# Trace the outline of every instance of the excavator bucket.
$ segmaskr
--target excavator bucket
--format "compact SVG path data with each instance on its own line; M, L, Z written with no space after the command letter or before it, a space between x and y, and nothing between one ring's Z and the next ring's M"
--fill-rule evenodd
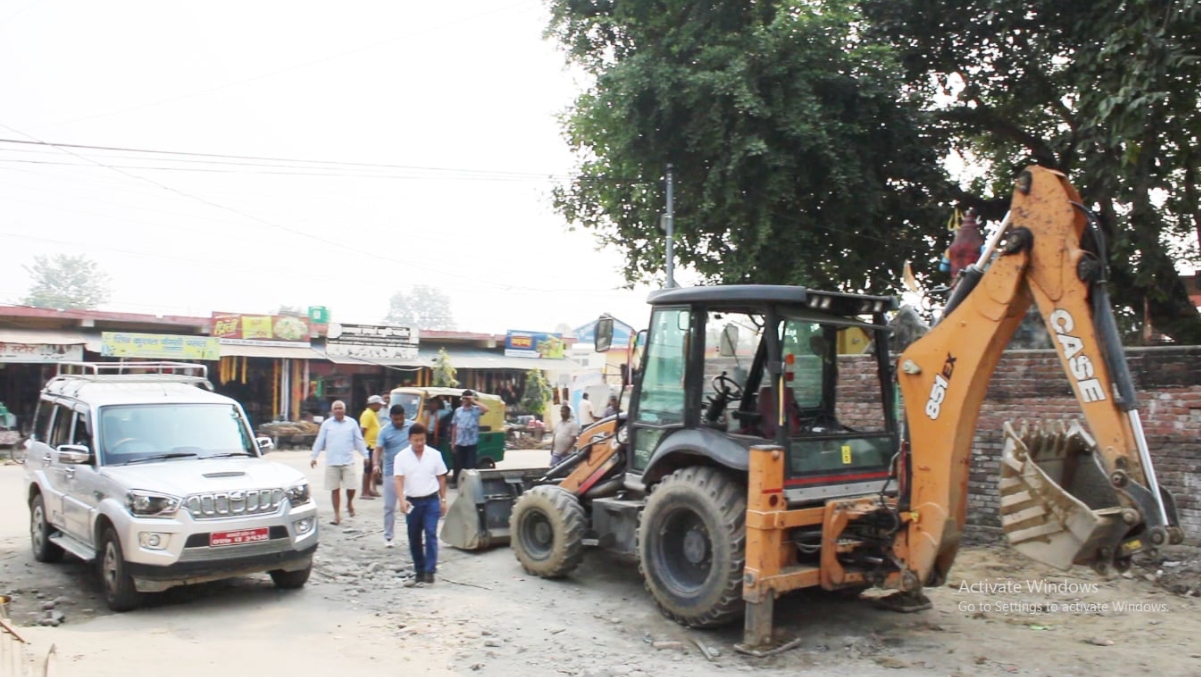
M509 544L509 520L514 502L523 493L537 484L548 472L548 468L510 470L466 470L461 473L458 486L458 496L449 508L442 527L441 540L455 548L468 551L483 550Z
M1079 424L1058 422L1035 424L1023 423L1018 431L1006 421L1001 465L1000 512L1003 529L1011 545L1024 555L1036 561L1064 570L1075 564L1089 565L1106 571L1113 558L1112 552L1127 530L1117 495L1099 461L1094 440Z

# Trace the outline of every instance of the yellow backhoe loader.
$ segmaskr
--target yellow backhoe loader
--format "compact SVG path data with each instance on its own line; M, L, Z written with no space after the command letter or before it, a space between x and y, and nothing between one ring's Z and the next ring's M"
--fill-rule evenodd
M1005 425L1000 482L1002 526L1011 544L1030 558L1064 569L1079 563L1103 572L1128 568L1133 554L1183 539L1173 499L1157 482L1105 286L1104 241L1080 197L1061 174L1034 165L1018 175L1009 214L956 284L938 323L897 357L890 355L885 313L897 307L894 298L756 285L668 289L653 293L644 351L632 364L630 410L583 430L576 452L555 469L467 472L442 536L459 548L478 549L509 543L525 569L543 577L565 576L578 565L588 544L637 554L641 576L664 614L690 627L714 627L745 618L744 648L754 649L770 643L774 602L782 593L800 588L896 590L891 604L900 611L928 607L922 587L943 584L954 561L965 525L971 447L987 385L1005 348L1031 303L1038 304L1086 422L1051 421ZM863 330L873 338L876 377L866 381L841 373L837 349L841 332ZM598 323L598 349L603 349L612 324Z

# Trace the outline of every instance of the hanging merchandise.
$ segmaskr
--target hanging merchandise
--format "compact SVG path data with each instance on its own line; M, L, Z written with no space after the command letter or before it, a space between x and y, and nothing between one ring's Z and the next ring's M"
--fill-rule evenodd
M959 209L955 209L949 218L946 227L948 232L957 233L962 222L962 214ZM949 247L944 253L940 261L939 268L940 272L951 272L951 264Z

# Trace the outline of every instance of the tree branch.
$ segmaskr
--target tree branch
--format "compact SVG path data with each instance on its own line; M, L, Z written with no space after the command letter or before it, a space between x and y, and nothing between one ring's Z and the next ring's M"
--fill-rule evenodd
M962 125L973 127L990 132L1001 138L1017 142L1030 150L1038 164L1048 168L1060 169L1059 159L1053 149L1042 139L1028 132L1012 122L1004 118L993 109L986 107L969 108L959 107L939 112L938 117L943 120Z

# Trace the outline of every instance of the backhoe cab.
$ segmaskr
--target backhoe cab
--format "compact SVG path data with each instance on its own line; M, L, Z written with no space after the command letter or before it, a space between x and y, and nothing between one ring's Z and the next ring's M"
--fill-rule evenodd
M1002 524L1011 543L1030 558L1063 568L1082 563L1102 571L1129 566L1132 554L1183 538L1171 494L1158 487L1104 284L1104 254L1098 229L1090 228L1079 196L1059 173L1031 166L1017 180L1010 214L957 284L938 324L892 360L884 314L896 307L892 298L757 285L669 289L652 293L650 325L631 345L629 410L585 428L573 455L557 467L517 471L466 471L442 537L457 548L478 549L509 543L525 570L542 577L563 577L579 564L586 544L637 554L646 585L665 614L690 627L713 627L746 617L744 649L770 644L773 606L780 594L801 588L894 590L892 608L910 610L928 607L922 588L943 583L957 552L965 524L971 449L981 404L1001 354L1032 301L1040 307L1088 426L1060 420L1006 426L1000 487ZM873 343L874 379L840 368L840 332L865 331ZM602 319L597 328L597 348L608 348L612 324Z

